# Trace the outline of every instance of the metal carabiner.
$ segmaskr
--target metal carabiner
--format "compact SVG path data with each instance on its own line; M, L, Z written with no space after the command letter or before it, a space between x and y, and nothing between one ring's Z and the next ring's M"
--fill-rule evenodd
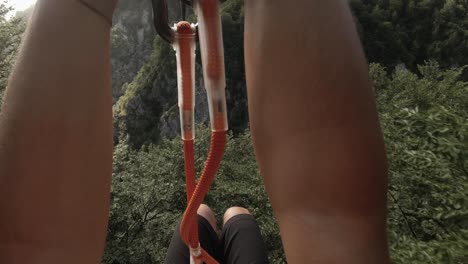
M152 4L153 14L153 21L157 34L168 43L172 44L174 40L174 32L171 27L169 23L168 7L166 0L151 0ZM192 6L191 0L180 0L180 4L182 20L185 20L186 14L186 5Z

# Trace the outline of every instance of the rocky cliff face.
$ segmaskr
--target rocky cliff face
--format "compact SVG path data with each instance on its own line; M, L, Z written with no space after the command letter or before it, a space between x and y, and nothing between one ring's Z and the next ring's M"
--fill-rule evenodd
M151 2L148 0L132 1L134 0L120 0L113 18L111 59L112 69L112 80L113 100L115 103L122 93L122 86L132 81L135 76L141 68L146 62L152 51L152 45L155 35L152 19Z
M162 138L172 138L180 133L179 112L177 105L177 87L175 55L171 46L157 37L151 48L152 52L145 64L131 82L124 83L119 91L122 95L116 102L114 109L115 122L118 129L118 134L126 134L130 144L136 148L149 143L156 143ZM229 126L234 132L241 131L246 128L248 119L243 54L243 26L242 1L236 0L229 0L224 2L222 11L226 68L227 95ZM196 122L208 124L209 120L206 93L204 88L199 54L197 54L196 73ZM173 18L173 22L177 21L178 7L177 1L168 1L174 3L169 8ZM134 16L125 12L119 13L123 20ZM118 21L113 30L118 31L120 27ZM122 65L120 69L125 69L132 65ZM119 54L121 47L119 47L113 55ZM125 34L115 34L125 39ZM115 43L128 43L125 41L120 41L116 40ZM133 64L142 63L141 58Z
M153 18L151 0L141 0L137 1L129 0L119 0L118 5L113 17L112 38L111 58L112 70L112 80L113 100L114 104L123 93L123 87L131 82L135 77L138 72L148 60L153 50L153 42L156 36L153 24ZM168 1L168 5L170 21L173 22L180 20L180 4L176 1ZM190 11L186 13L190 16Z

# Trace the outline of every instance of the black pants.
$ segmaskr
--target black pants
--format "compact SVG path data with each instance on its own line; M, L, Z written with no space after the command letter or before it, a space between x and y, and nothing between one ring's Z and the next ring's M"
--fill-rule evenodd
M241 214L233 217L227 221L223 228L221 239L206 219L198 215L199 236L200 244L207 252L221 263L232 264L268 264L268 259L265 246L261 236L259 228L253 216L246 214ZM180 237L180 223L176 228L169 247L165 262L167 264L186 264L190 263L188 247L184 244Z

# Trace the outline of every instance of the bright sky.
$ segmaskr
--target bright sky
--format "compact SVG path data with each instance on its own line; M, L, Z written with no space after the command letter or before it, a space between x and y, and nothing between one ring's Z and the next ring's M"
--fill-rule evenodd
M21 11L24 10L32 5L37 1L35 0L8 0L8 4L14 8L16 12L17 11Z

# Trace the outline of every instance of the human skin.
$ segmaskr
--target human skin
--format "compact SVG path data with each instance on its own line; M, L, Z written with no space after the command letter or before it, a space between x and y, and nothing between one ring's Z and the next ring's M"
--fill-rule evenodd
M275 215L278 221L288 263L389 263L386 233L386 200L387 170L384 146L367 66L347 2L342 0L296 0L293 5L290 1L274 0L245 0L245 59L250 121L256 155Z
M111 1L88 1L101 16L77 0L39 0L36 5L15 65L8 84L0 119L0 261L4 264L31 263L37 264L48 263L100 263L104 249L108 217L113 144L112 137L112 110L110 64L110 23L103 17L111 17L115 3Z
M386 157L367 67L346 0L298 0L294 2L275 0L246 0L245 5L246 24L245 32L246 70L251 127L257 159L279 224L288 263L389 263L386 233ZM116 2L104 0L86 0L87 6L75 0L38 0L7 88L0 121L0 263L12 264L101 263L107 228L112 157L112 108L110 70L110 19Z

